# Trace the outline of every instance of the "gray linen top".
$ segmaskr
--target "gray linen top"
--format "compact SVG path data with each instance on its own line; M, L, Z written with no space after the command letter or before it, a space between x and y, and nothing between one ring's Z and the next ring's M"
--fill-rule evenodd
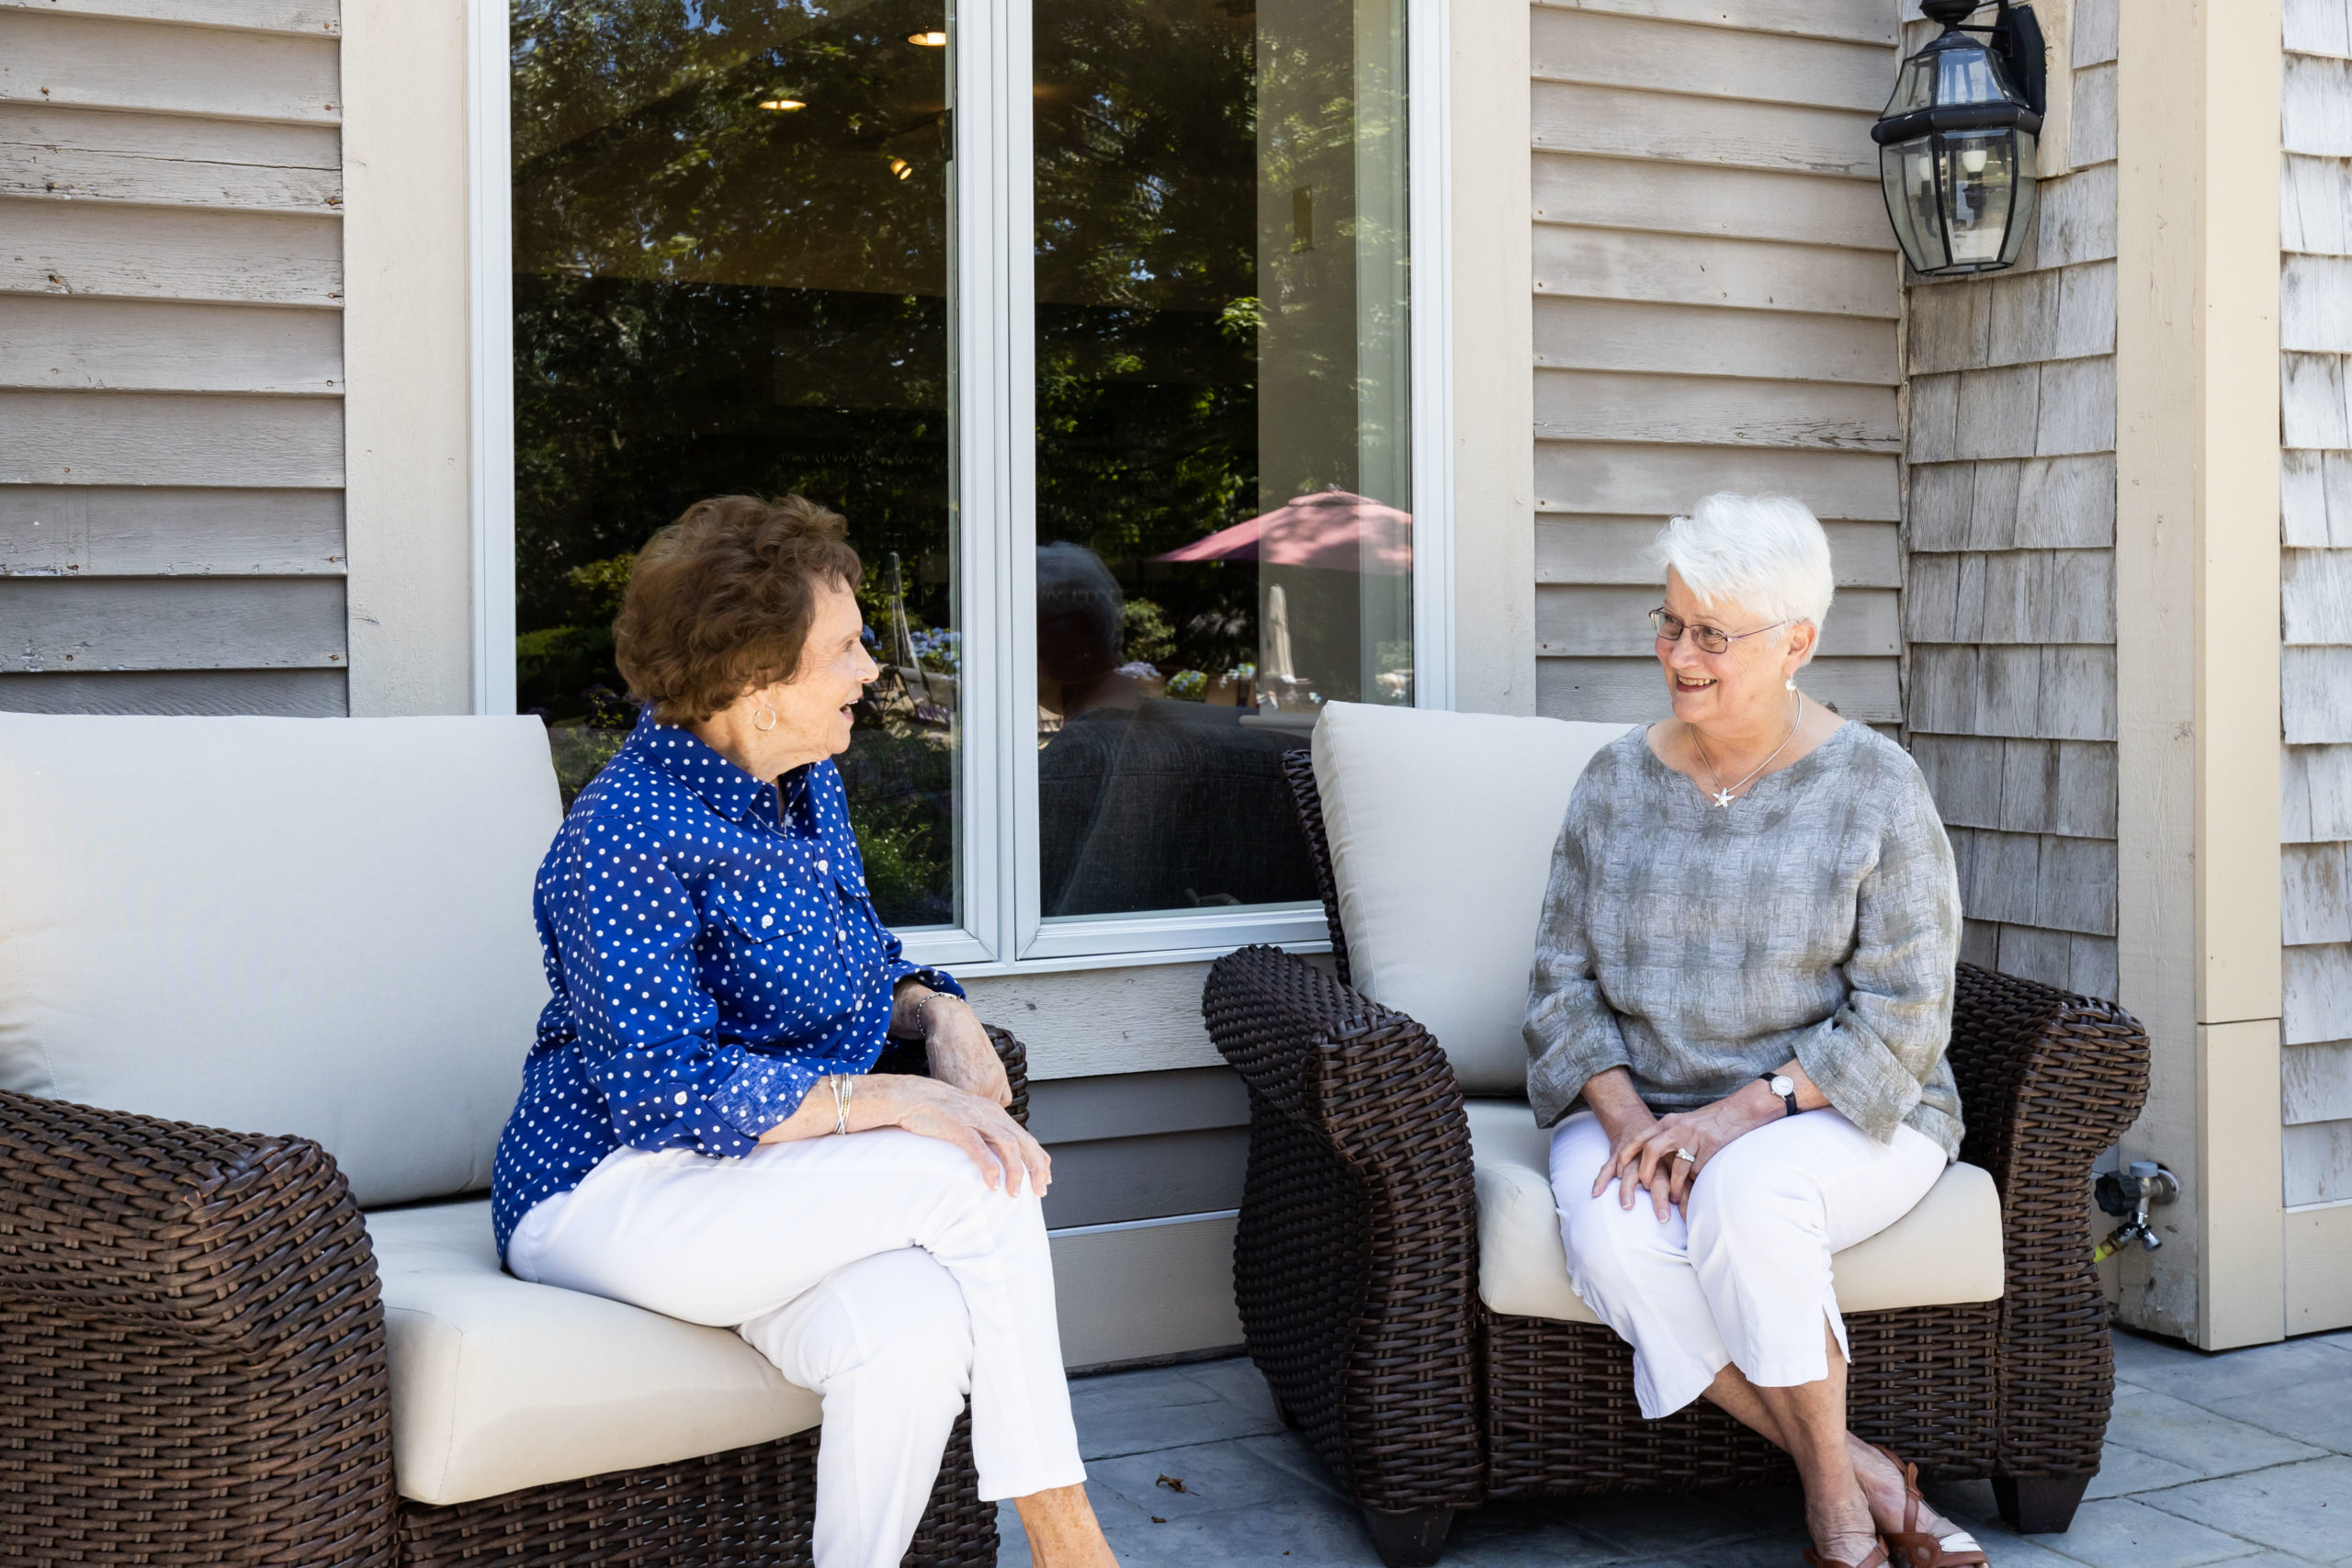
M1762 778L1728 808L1718 808L1690 778L1666 766L1636 728L1594 755L1573 792L1553 859L1523 1032L1530 1054L1528 1089L1539 1125L1554 1125L1577 1103L1586 1081L1614 1066L1629 1066L1636 1091L1654 1109L1688 1109L1714 1100L1795 1058L1835 1108L1882 1143L1907 1123L1957 1156L1963 1127L1947 1049L1962 915L1952 852L1923 777L1905 750L1851 720L1788 768Z

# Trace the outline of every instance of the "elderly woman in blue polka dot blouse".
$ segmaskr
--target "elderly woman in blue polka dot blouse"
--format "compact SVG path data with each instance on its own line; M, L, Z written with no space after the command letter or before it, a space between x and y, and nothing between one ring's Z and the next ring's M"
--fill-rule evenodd
M933 1486L946 1437L968 1393L981 1497L1014 1499L1041 1566L1096 1568L1114 1561L1087 1502L1064 1380L1041 1202L1050 1158L1012 1117L1003 1066L952 976L909 963L870 901L833 757L850 744L853 705L876 673L853 591L863 571L837 515L803 501L730 497L697 503L639 555L615 631L618 666L645 708L636 730L572 807L539 872L535 906L552 992L494 1168L494 1225L506 1265L520 1278L610 1297L692 1322L733 1327L791 1380L824 1396L812 1551L819 1568L896 1568ZM926 1042L929 1077L872 1072L891 1036Z

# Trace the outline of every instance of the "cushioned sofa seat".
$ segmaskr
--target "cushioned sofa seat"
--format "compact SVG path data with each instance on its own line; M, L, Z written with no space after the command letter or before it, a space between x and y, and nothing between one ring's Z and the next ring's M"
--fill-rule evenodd
M1593 1324L1600 1321L1571 1290L1547 1172L1550 1133L1537 1127L1523 1101L1476 1099L1467 1102L1479 1214L1480 1298L1498 1314ZM2004 1290L2004 1253L1998 1193L1989 1174L1973 1165L1953 1164L1913 1211L1884 1232L1835 1256L1836 1290L1841 1311L1855 1313L1998 1300Z
M818 1425L819 1397L785 1381L772 1364L731 1331L690 1325L603 1298L525 1282L502 1271L493 1248L488 1201L481 1200L385 1211L366 1216L381 1282L389 1340L396 1483L401 1496L435 1506L474 1500L539 1484L651 1466L773 1440Z

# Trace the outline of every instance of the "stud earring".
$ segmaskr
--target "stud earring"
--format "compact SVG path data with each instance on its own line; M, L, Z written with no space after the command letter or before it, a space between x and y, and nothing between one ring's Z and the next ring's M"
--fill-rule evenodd
M1785 689L1792 693L1797 690L1792 675L1784 682Z
M753 717L754 728L763 732L774 730L776 721L776 716L773 709L763 707Z

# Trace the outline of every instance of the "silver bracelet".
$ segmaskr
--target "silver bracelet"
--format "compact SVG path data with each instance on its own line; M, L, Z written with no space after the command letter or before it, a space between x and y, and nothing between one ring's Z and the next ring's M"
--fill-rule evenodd
M849 1130L849 1108L854 1087L854 1079L847 1075L836 1075L831 1079L836 1111L836 1135L845 1135Z

